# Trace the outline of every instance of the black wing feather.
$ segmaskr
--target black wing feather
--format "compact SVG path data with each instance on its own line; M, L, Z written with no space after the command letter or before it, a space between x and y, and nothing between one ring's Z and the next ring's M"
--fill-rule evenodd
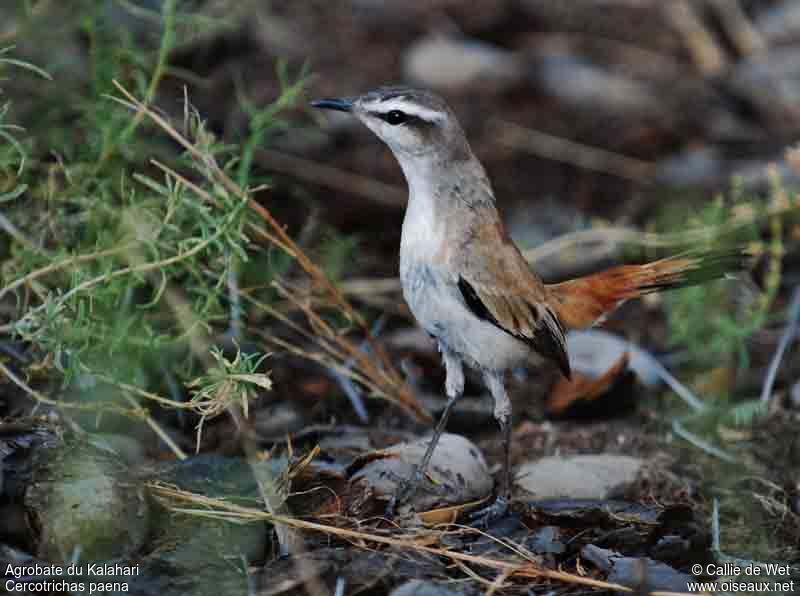
M535 332L533 338L515 332L502 326L492 314L473 287L465 278L459 276L458 287L466 305L472 313L480 319L487 321L508 334L528 344L539 354L556 362L562 372L567 379L571 379L571 370L564 340L564 329L557 317L550 309L546 309L546 316L551 320L542 322ZM540 314L531 307L536 318Z

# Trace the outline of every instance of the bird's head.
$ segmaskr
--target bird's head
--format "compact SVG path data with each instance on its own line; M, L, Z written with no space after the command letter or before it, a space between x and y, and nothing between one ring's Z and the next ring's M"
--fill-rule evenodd
M455 116L443 99L430 91L403 87L383 87L357 97L333 99L322 99L311 102L312 107L350 112L387 144L401 163L415 158L457 160L469 159L471 153L464 134Z

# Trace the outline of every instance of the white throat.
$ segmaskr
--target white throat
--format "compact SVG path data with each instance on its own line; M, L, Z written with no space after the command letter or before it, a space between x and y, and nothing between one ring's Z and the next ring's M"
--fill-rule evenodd
M395 154L403 172L409 189L409 206L419 198L425 201L432 199L441 180L440 174L433 165L435 161L429 156L420 156L400 155Z
M415 255L426 260L433 257L444 241L444 226L446 222L440 213L442 206L438 196L438 181L429 163L422 159L407 158L399 160L407 181L409 192L408 203L403 223L401 245L401 261L408 256Z

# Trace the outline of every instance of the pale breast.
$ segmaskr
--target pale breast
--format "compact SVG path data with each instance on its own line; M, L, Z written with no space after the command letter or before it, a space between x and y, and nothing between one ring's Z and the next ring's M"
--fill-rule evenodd
M442 263L447 253L447 246L446 242L448 223L446 219L437 217L434 198L426 195L416 195L409 202L403 222L400 252L401 266L404 260L412 260L427 263Z

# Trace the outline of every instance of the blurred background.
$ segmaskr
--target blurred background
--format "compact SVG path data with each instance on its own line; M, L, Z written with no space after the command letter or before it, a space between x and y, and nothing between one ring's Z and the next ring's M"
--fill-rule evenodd
M390 82L415 84L442 92L460 117L477 154L488 169L514 235L530 247L559 232L589 226L592 217L639 224L652 220L671 204L707 202L737 175L747 189L764 190L767 164L773 162L784 177L796 176L784 165L783 152L800 127L797 46L800 16L795 2L713 0L699 2L579 1L564 6L539 0L474 3L457 1L404 2L360 0L351 2L178 2L174 22L177 29L158 94L160 109L180 113L184 89L213 132L227 139L243 138L251 124L252 111L274 101L281 94L276 65L280 60L293 80L306 72L305 97L353 95ZM2 42L47 71L59 82L58 90L19 72L3 91L13 101L14 120L34 133L58 134L81 113L76 101L94 84L93 76L128 76L161 47L163 2L109 2L12 2L4 6ZM349 118L326 119L308 112L302 100L282 114L288 125L268 131L255 156L256 167L275 176L274 209L290 209L287 224L299 226L312 207L343 231L391 248L397 244L405 188L395 161ZM72 138L58 140L74 152L87 140L73 127ZM290 157L300 157L345 173L314 167ZM306 201L295 188L304 182ZM364 217L381 225L363 226Z
M708 521L717 498L729 547L744 557L796 560L800 534L800 444L797 440L800 359L792 348L800 306L797 284L800 103L800 2L793 0L512 0L484 1L310 0L16 0L0 4L0 420L21 422L26 433L90 432L130 437L149 460L181 460L193 453L271 457L284 466L319 443L342 481L353 457L423 435L441 410L443 374L434 345L416 327L400 296L397 257L406 190L401 171L388 150L352 117L310 110L309 99L356 95L386 84L409 84L437 91L451 104L490 177L508 230L546 281L557 281L623 262L639 262L690 249L748 248L753 260L738 280L682 290L624 306L599 335L571 340L581 382L570 386L540 363L514 375L516 467L547 457L588 454L635 455L660 464L626 493L632 499L688 504L705 530L692 547L709 554ZM494 466L500 455L490 402L477 378L469 377L466 400L448 428L474 439ZM22 523L2 539L31 549L36 540ZM334 506L300 501L294 509L315 514ZM348 502L350 514L363 514L363 503Z

